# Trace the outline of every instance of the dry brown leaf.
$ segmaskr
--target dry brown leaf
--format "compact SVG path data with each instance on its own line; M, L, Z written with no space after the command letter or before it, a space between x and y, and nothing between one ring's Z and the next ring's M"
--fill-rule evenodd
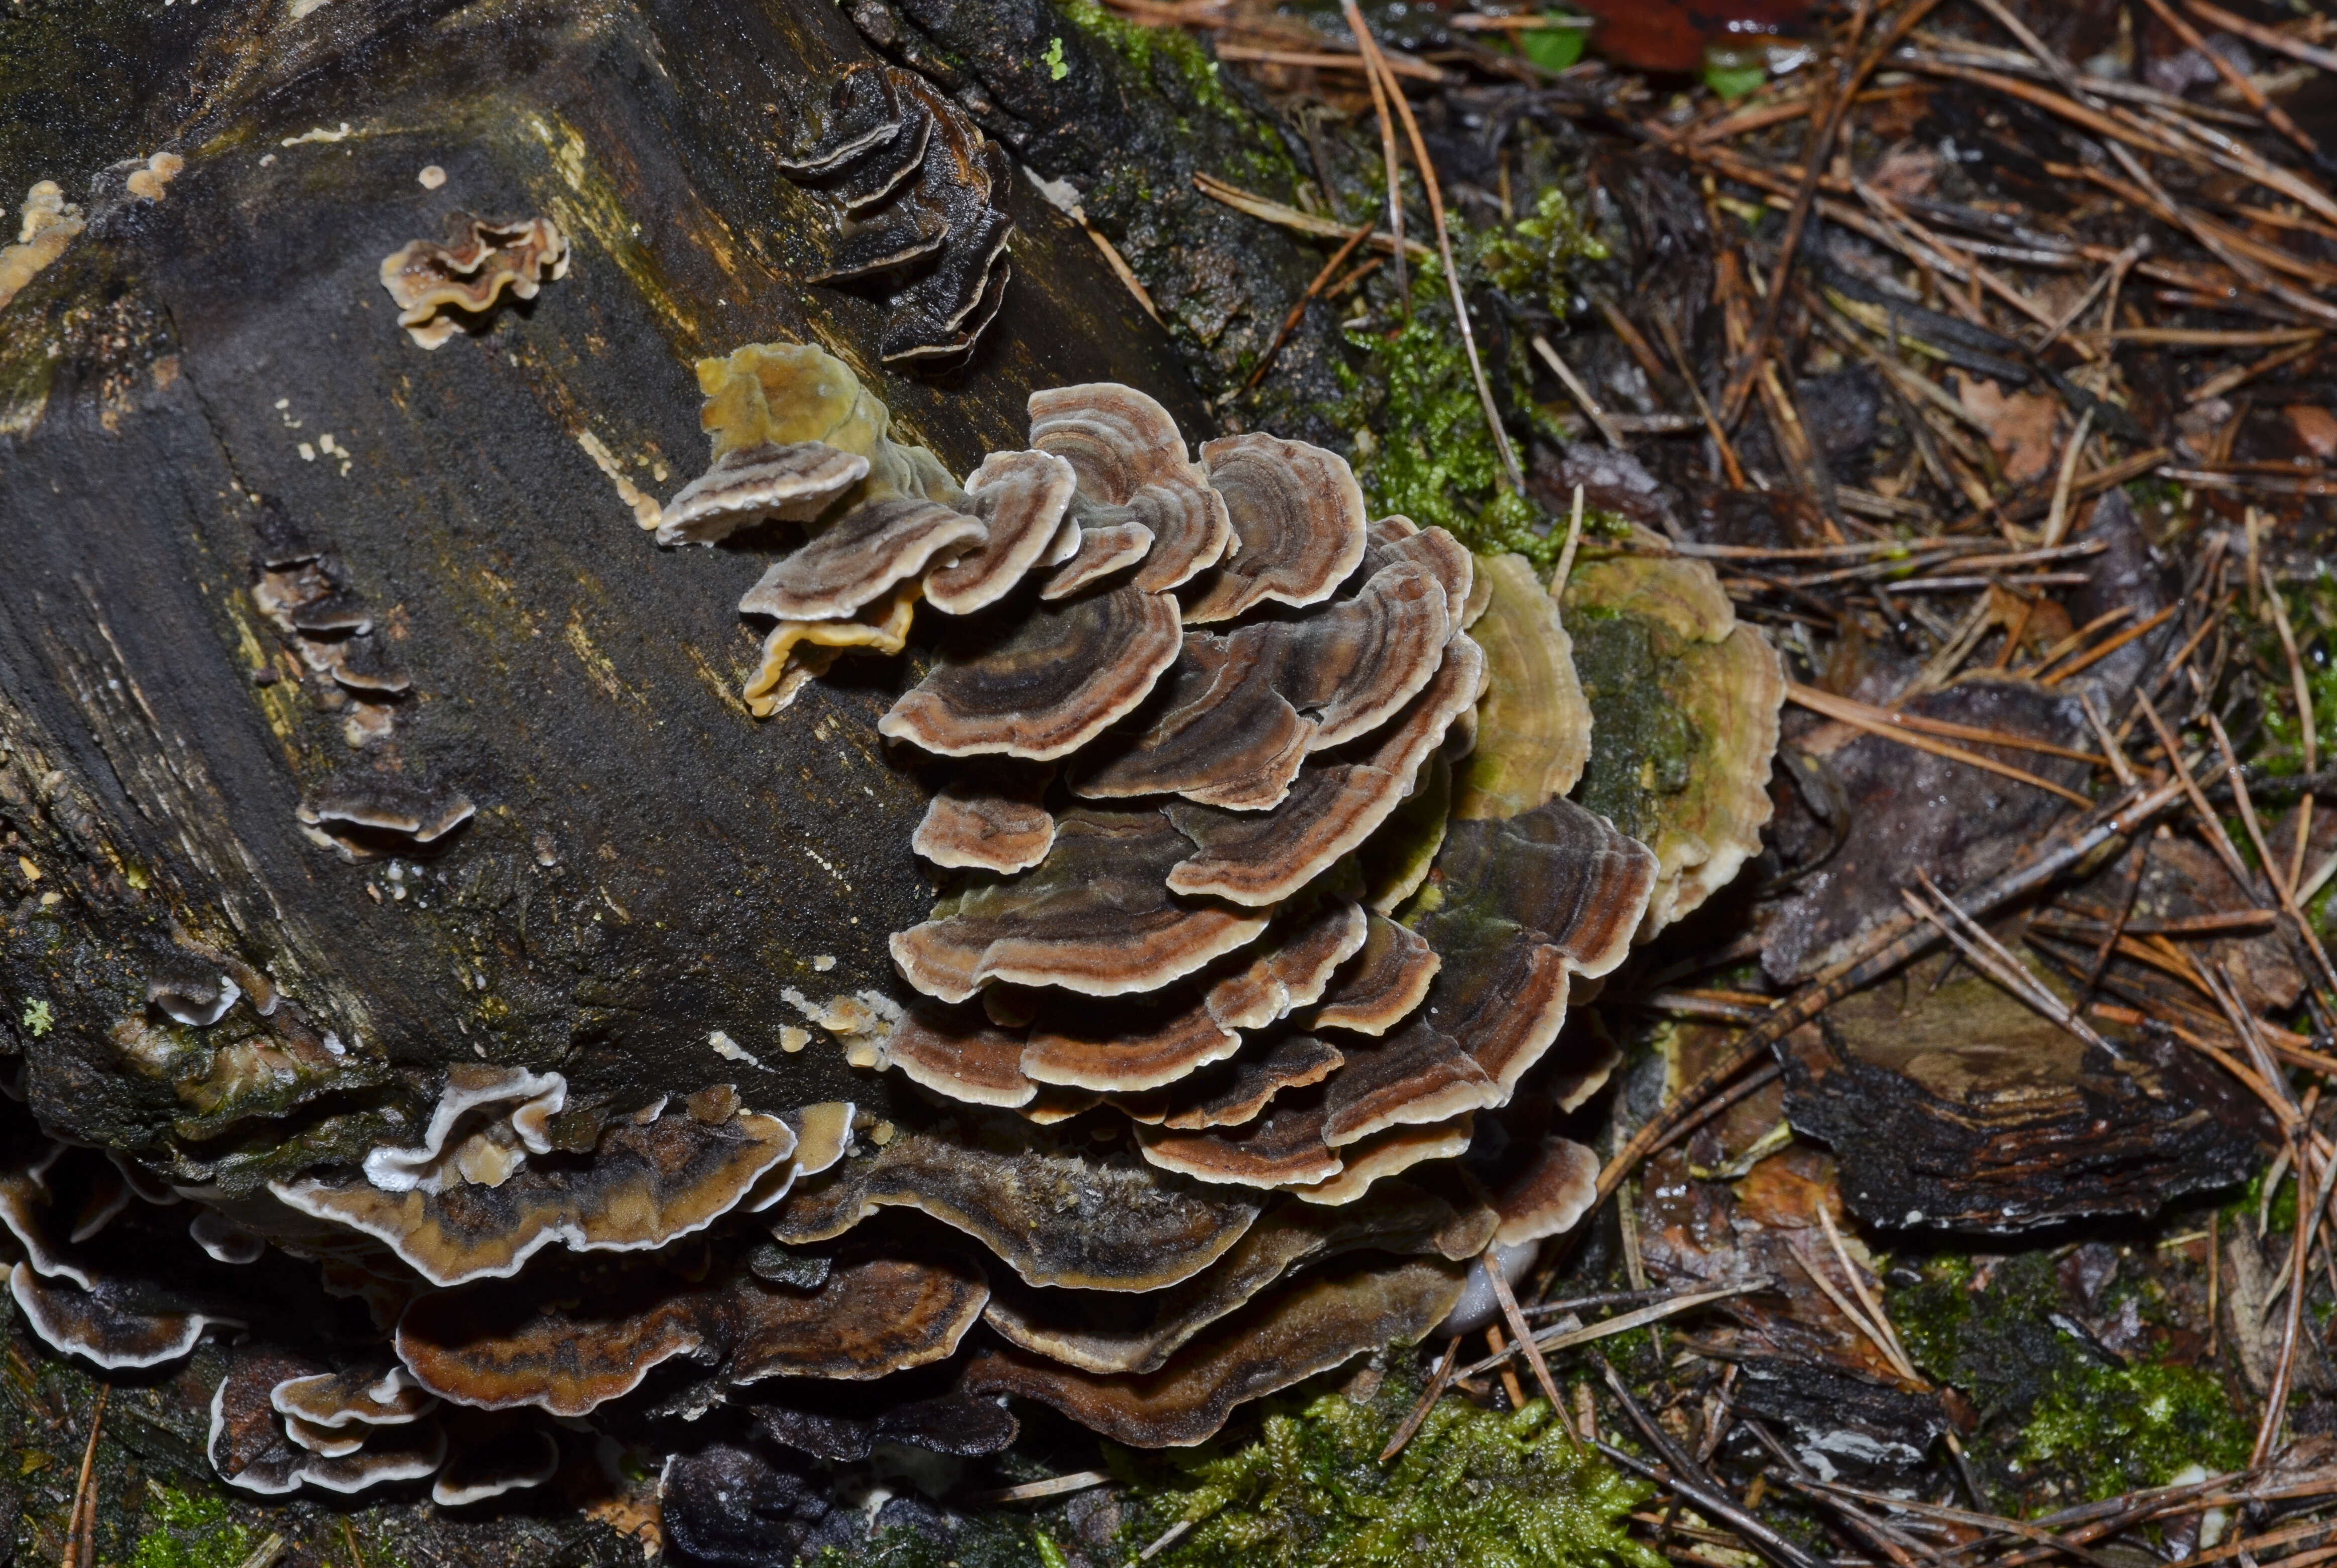
M2337 454L2337 415L2318 405L2299 404L2288 407L2285 411L2301 442L2315 457L2327 458Z
M2017 392L2008 396L1994 380L1957 374L1960 398L1965 407L1988 428L1990 444L2002 462L2007 478L2017 485L2037 480L2051 469L2058 451L2054 428L2059 406L2055 399L2039 393Z

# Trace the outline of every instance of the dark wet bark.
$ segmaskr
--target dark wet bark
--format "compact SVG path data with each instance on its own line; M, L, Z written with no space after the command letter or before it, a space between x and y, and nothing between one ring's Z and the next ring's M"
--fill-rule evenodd
M998 196L1017 223L1012 289L969 368L939 379L884 373L873 359L882 302L797 281L818 270L834 225L825 203L776 173L797 103L869 48L831 5L332 4L292 21L280 4L229 4L175 13L0 19L0 183L56 180L88 226L0 312L0 1045L22 1057L31 1105L54 1130L230 1189L364 1142L378 1109L460 1058L562 1070L578 1102L619 1108L733 1079L750 1106L885 1095L826 1035L783 1053L790 987L815 1002L889 982L886 935L924 916L931 889L907 847L924 795L873 722L922 660L846 662L773 721L753 721L736 697L760 631L734 610L768 549L656 550L596 453L656 500L703 465L693 361L749 341L817 340L856 362L906 430L959 472L1021 440L1032 387L1110 377L1145 386L1192 432L1211 429L1168 335L1146 318L1086 236L1018 176ZM494 218L553 217L574 244L570 275L428 351L409 339L376 276L382 259L459 209ZM304 540L411 691L382 703L315 671L254 598L264 556L300 555ZM390 780L476 813L431 845L378 833L354 861L298 818L332 791ZM271 979L288 1004L194 1028L149 1005L150 979L191 962ZM158 151L186 160L156 198L131 175ZM1237 265L1277 279L1291 259L1252 236ZM1121 125L1172 113L1132 88L1116 99ZM764 1065L717 1055L719 1030ZM1071 39L1098 73L1120 57Z

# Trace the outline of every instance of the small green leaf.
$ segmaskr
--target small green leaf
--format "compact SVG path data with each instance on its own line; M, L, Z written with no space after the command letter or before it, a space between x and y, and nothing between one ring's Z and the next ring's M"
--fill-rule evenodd
M1585 51L1589 29L1570 24L1521 31L1517 35L1521 53L1534 64L1547 70L1561 71L1579 62ZM1570 22L1574 20L1561 13L1545 13L1545 20Z
M1069 1560L1061 1549L1043 1529L1034 1529L1035 1544L1043 1568L1070 1568Z
M1764 45L1731 42L1707 44L1703 55L1701 79L1710 89L1726 101L1733 103L1757 89L1767 80L1771 52Z
M1051 80L1062 81L1070 73L1070 69L1064 59L1062 38L1056 36L1051 40L1049 47L1042 56L1042 63L1048 66Z

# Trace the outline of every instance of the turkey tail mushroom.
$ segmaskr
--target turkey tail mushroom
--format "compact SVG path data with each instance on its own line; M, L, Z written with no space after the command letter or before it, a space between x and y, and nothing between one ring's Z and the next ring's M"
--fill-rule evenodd
M768 718L843 651L932 652L856 745L924 788L924 811L904 844L936 878L931 914L886 933L897 985L839 975L831 1004L773 982L854 1072L898 1073L890 1086L760 1114L729 1085L582 1091L587 1068L455 1067L410 1120L378 1122L346 1152L201 1211L273 1243L259 1269L315 1251L393 1328L398 1367L245 1346L220 1387L212 1457L240 1487L279 1491L435 1473L434 1496L459 1507L535 1483L559 1454L542 1420L582 1421L615 1401L660 1421L735 1403L771 1444L850 1464L884 1441L983 1455L1014 1431L999 1396L1039 1400L1117 1441L1150 1447L1205 1441L1237 1406L1383 1346L1476 1320L1503 1277L1593 1207L1596 1159L1563 1138L1486 1151L1599 1091L1617 1062L1602 1033L1567 1026L1569 1002L1737 869L1760 823L1780 676L1774 652L1698 573L1587 555L1559 603L1522 557L1475 558L1445 531L1368 514L1353 474L1335 455L1264 434L1223 437L1193 453L1160 403L1110 383L1032 393L1029 447L987 455L960 485L834 354L809 346L751 345L699 365L712 466L664 509L659 543L710 543L764 520L797 526L740 608L775 621L746 698ZM836 261L888 291L885 357L963 353L1004 280L1004 221L987 211L995 152L917 78L875 65L850 73L786 169L844 212ZM51 1235L64 1209L31 1171L0 1179L0 1216L27 1239L12 1279L44 1333L94 1341L108 1326L181 1353L204 1327L206 1302L122 1284ZM322 831L425 844L471 806L371 772L318 787L306 813ZM162 956L133 1036L238 1027L241 969ZM1651 691L1687 724L1689 786L1648 797L1629 737ZM370 617L316 556L285 544L285 613ZM728 1037L711 1034L723 1057L833 1097L832 1065L790 1064L812 1036L790 1024L769 1066ZM745 1450L667 1471L699 1531ZM773 966L823 974L837 958L773 951ZM102 1231L112 1188L73 1200Z

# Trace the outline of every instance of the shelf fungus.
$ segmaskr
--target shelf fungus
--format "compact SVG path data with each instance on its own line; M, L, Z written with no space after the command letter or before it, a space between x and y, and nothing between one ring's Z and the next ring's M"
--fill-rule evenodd
M658 519L670 581L707 581L770 629L746 698L769 721L844 649L862 650L856 701L822 705L855 767L891 768L928 803L890 851L935 881L931 910L771 958L763 975L781 1049L747 1054L754 1020L688 1014L704 976L607 1003L677 1024L686 1054L643 1051L612 1088L600 1040L466 1026L431 1068L408 1042L352 1054L244 961L180 940L124 983L123 1060L186 1104L174 1130L210 1152L174 1167L52 1145L1 1102L0 1257L33 1332L108 1367L163 1365L230 1324L208 1454L235 1486L271 1493L425 1481L446 1507L481 1503L549 1477L575 1423L683 1435L673 1486L741 1439L847 1464L885 1443L983 1455L1012 1436L1012 1400L1037 1401L1125 1444L1200 1443L1246 1402L1481 1312L1491 1281L1588 1212L1594 1161L1550 1126L1608 1082L1614 1047L1568 1008L1738 869L1761 823L1779 691L1776 656L1689 564L1585 550L1560 603L1521 559L1478 560L1444 531L1371 515L1344 459L1265 434L1189 444L1159 402L1109 384L1033 392L1026 445L946 465L910 438L842 358L812 346L750 345L698 366L711 466ZM904 279L885 354L963 348L1004 264L973 191L988 150L915 79L869 66L851 74L788 171L847 210L843 255ZM309 785L302 824L357 852L414 858L474 815L467 796L371 760ZM353 640L389 634L316 546L273 515L260 528L264 610L337 681L366 679ZM508 246L484 230L411 262L484 289ZM256 1159L243 1131L297 1102L303 1131ZM1793 1103L1823 1106L1830 1079L1802 1063ZM756 1074L736 1084L679 1080L684 1062Z
M1760 833L1773 811L1767 786L1778 740L1785 676L1775 651L1755 627L1739 622L1710 564L1681 557L1633 554L1595 556L1578 562L1564 589L1562 612L1576 632L1575 662L1597 727L1579 799L1648 844L1660 865L1642 939L1694 912L1760 850Z
M522 1119L544 1102L540 1094L511 1112L509 1140L476 1132L452 1148L436 1147L440 1118L434 1117L434 1142L415 1152L376 1149L362 1171L271 1182L269 1191L289 1209L373 1237L434 1285L516 1274L535 1253L557 1242L573 1250L647 1250L704 1229L741 1202L768 1171L793 1153L797 1136L779 1118L734 1109L716 1119L677 1106L646 1122L627 1117L608 1123L586 1153L535 1159L531 1145L550 1155L550 1147L529 1138ZM466 1093L450 1083L449 1102Z
M110 1370L160 1367L189 1356L209 1329L239 1328L246 1318L245 1289L235 1268L218 1264L191 1238L186 1219L139 1196L109 1161L91 1151L67 1148L43 1137L15 1107L0 1101L0 1146L10 1150L8 1167L0 1168L0 1260L8 1261L7 1286L26 1327L51 1348Z
M1002 304L1012 267L1006 252L1012 222L993 202L999 186L1012 176L1008 157L955 105L915 74L882 64L863 64L846 71L824 107L807 115L796 147L778 164L790 180L822 197L836 213L837 232L826 270L809 281L860 284L879 290L889 310L878 349L882 359L945 366L964 361Z
M419 346L434 349L449 340L461 327L461 316L483 318L506 291L518 299L533 299L543 280L565 278L570 264L569 242L549 217L496 223L455 211L445 218L446 241L414 240L383 260L379 279L399 308L398 321Z
M854 1064L895 1073L929 1109L864 1140L765 1210L774 1278L819 1277L855 1246L920 1262L947 1235L996 1258L983 1314L1009 1348L981 1352L961 1387L1043 1401L1124 1442L1197 1443L1238 1403L1478 1308L1488 1266L1513 1271L1586 1211L1586 1152L1548 1140L1487 1199L1456 1167L1508 1146L1512 1105L1540 1107L1527 1141L1602 1087L1617 1060L1602 1032L1567 1028L1569 1004L1736 871L1759 828L1780 689L1775 653L1689 578L1636 587L1638 561L1586 553L1564 607L1521 557L1477 559L1444 531L1370 514L1343 459L1267 434L1226 436L1191 451L1165 408L1133 388L1090 384L1033 392L1027 449L990 454L959 486L936 458L895 438L885 407L823 349L753 347L700 367L717 463L756 442L814 441L869 464L804 524L743 608L777 619L771 649L821 644L820 627L887 629L861 646L905 647L913 617L930 656L875 727L931 792L909 847L941 882L931 916L889 936L908 1006ZM928 141L883 78L848 78L801 173L875 207ZM735 1368L740 1351L698 1309L671 1353ZM1678 744L1651 761L1633 701L1665 706ZM758 705L790 680L773 653L748 691ZM1601 773L1597 740L1611 732L1632 750ZM1612 673L1636 657L1643 690L1618 691ZM1657 780L1618 806L1614 778Z

